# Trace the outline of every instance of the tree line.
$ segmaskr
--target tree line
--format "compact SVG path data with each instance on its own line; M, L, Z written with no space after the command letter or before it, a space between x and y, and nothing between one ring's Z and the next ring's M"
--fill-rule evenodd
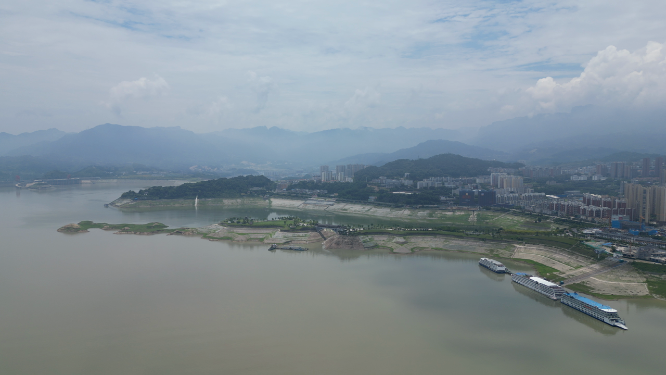
M187 183L177 186L155 186L135 192L131 190L122 194L121 198L127 199L146 200L169 199L193 199L198 196L199 199L214 198L234 198L244 196L263 195L266 191L275 189L275 184L269 179L264 176L240 176L231 178L222 178L192 183Z

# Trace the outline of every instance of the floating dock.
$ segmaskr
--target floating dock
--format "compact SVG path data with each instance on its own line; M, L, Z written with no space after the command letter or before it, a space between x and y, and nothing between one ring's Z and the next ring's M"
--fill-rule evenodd
M274 244L270 246L268 250L270 251L274 251L278 249L283 250L302 251L307 251L308 249L303 247L293 246L278 246L275 244Z

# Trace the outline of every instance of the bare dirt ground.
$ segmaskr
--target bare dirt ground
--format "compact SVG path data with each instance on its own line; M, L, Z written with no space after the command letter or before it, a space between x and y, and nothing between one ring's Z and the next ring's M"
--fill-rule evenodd
M630 296L641 296L648 295L649 293L646 282L619 282L602 280L596 277L591 277L581 283L591 288L593 292L607 295Z
M329 238L324 242L323 247L325 249L353 250L365 250L360 238L355 236L334 236L330 238Z
M469 252L483 254L495 254L501 256L509 256L513 250L507 243L487 242L459 239L443 236L399 236L399 237L388 235L372 235L363 237L363 243L371 242L376 243L377 247L389 249L392 253L405 254L423 251L456 251Z
M250 228L243 227L239 228L235 228L233 231L236 233L242 233L253 234L260 233L264 234L268 233L272 233L276 231L276 229L268 228Z
M563 272L566 273L571 272L584 267L592 263L592 262L583 257L579 257L562 252L558 252L544 246L534 245L515 245L515 250L511 258L527 259L535 261Z

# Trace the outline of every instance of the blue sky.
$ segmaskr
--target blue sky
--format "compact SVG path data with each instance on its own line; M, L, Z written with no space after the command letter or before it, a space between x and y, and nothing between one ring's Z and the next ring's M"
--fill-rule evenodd
M409 1L219 1L132 1L98 0L24 1L4 0L0 6L0 131L17 133L55 127L68 131L79 131L105 122L145 126L178 126L198 132L257 126L278 126L289 129L311 131L341 127L372 127L421 126L449 128L479 127L500 120L546 112L567 112L577 105L622 106L644 110L661 104L666 95L664 54L660 48L666 41L666 5L661 1Z

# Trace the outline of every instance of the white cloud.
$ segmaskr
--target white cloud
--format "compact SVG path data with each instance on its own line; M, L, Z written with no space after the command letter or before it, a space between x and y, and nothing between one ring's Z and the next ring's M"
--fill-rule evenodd
M380 103L381 99L381 94L376 90L370 87L366 87L363 89L356 89L353 95L345 102L344 106L345 112L351 115L354 115L369 108L377 107Z
M276 85L273 80L270 76L266 76L260 77L254 71L249 71L248 74L249 77L248 80L250 87L256 96L256 104L251 112L257 113L261 112L266 106L268 99L269 94L276 89Z
M281 126L296 130L317 130L341 126L393 127L398 126L472 127L528 113L565 109L576 100L566 99L567 81L580 75L583 65L608 45L617 46L617 53L644 47L648 40L662 41L666 32L664 0L627 1L617 0L533 0L511 1L464 0L434 1L430 0L362 2L351 0L324 2L293 0L199 1L118 0L92 1L4 0L0 14L0 125L25 131L58 126L67 131L78 131L100 123L116 121L113 112L126 114L122 124L148 126L180 126L202 132L220 129L208 114L212 98L226 97L232 107L220 110L227 126ZM643 77L630 77L642 88L643 96L632 97L635 103L649 102L653 92L645 89L653 74L643 69ZM57 108L52 117L16 116L17 112L38 108ZM146 78L123 83L110 94L108 77ZM554 82L541 81L538 93L525 93L525 88L550 75ZM363 97L366 84L381 89L381 95ZM168 78L168 85L158 77L146 76L146 72L160 72ZM591 102L594 87L578 97ZM159 100L145 100L168 93ZM187 116L192 110L202 115ZM359 87L359 94L349 90Z
M587 63L583 72L577 77L559 82L551 77L542 78L533 86L526 90L528 97L532 99L533 111L538 112L547 112L568 111L575 106L588 105L641 109L647 109L662 106L666 98L666 52L663 44L656 42L649 42L646 47L634 52L625 49L621 50L612 45L601 51Z
M170 88L167 82L161 77L156 75L153 81L144 77L134 81L123 81L113 87L109 91L109 97L108 101L104 103L111 110L119 116L121 112L121 105L125 102L132 99L144 99L152 97L164 95Z

